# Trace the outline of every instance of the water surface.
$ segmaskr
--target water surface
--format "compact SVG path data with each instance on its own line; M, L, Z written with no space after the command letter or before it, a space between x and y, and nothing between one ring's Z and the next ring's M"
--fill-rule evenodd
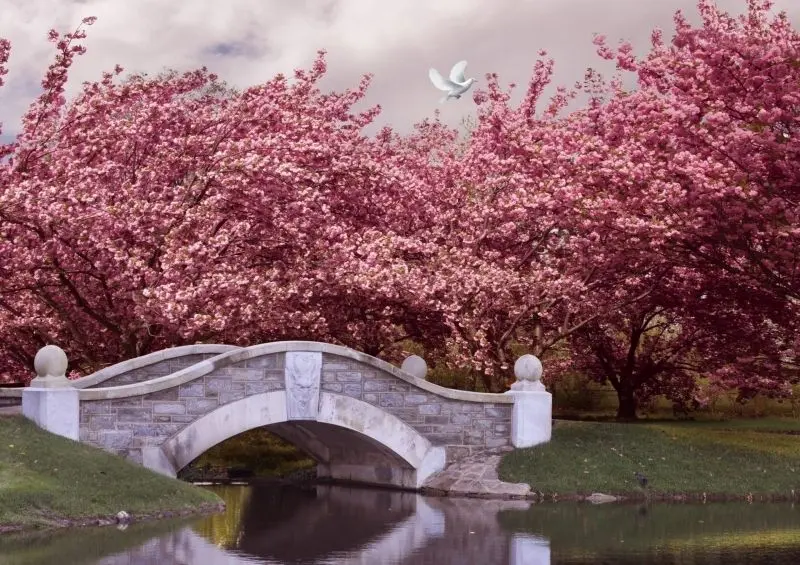
M136 524L124 530L101 528L35 536L0 538L0 565L113 565L188 564L211 565L399 564L437 565L661 564L794 565L800 562L800 511L792 504L743 503L626 505L622 504L551 503L535 505L527 502L423 497L412 493L387 490L322 486L260 485L212 487L229 505L225 513L194 520Z

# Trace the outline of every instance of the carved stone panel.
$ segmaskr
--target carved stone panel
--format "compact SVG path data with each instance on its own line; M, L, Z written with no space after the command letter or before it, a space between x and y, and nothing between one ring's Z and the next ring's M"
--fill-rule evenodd
M293 352L286 352L285 372L287 407L287 419L292 420L302 419L307 420L316 420L319 408L320 385L322 361L322 352Z

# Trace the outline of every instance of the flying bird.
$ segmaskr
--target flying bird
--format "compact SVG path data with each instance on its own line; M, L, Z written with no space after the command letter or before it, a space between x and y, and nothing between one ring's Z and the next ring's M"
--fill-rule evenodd
M467 65L467 61L460 61L453 66L450 72L448 79L444 78L435 68L429 68L429 77L434 86L443 91L447 92L447 95L440 100L441 104L452 98L459 99L461 95L468 91L476 79L472 78L466 79L464 73Z

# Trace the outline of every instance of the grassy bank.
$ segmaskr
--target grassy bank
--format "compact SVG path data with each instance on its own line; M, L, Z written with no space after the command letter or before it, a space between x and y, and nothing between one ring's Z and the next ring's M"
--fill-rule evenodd
M771 419L693 422L647 422L632 424L556 421L551 442L542 446L514 451L503 459L500 468L501 479L512 482L525 482L548 499L554 494L561 499L598 492L634 497L703 499L747 498L760 499L800 498L800 419ZM644 490L637 483L633 472L643 473L650 481Z
M0 525L0 532L20 529L94 524L112 519L121 510L128 512L135 520L205 511L218 507L221 503L220 499L207 490L161 476L101 450L45 432L20 416L0 417Z

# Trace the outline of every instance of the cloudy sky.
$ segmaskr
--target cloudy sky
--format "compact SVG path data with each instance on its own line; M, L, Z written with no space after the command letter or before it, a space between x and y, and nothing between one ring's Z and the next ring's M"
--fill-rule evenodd
M556 82L569 85L582 78L586 66L599 66L591 41L593 33L604 33L610 40L629 39L642 51L647 48L650 32L655 26L670 31L672 14L679 8L696 19L695 0L400 0L393 2L374 0L0 0L0 36L12 41L12 55L6 85L0 91L0 116L6 140L18 130L20 115L39 90L39 82L54 53L45 36L51 27L63 32L73 29L83 16L98 16L98 22L88 30L87 53L78 59L71 73L70 93L85 80L95 80L119 62L127 71L158 72L166 67L186 70L206 65L233 86L243 87L265 81L278 73L289 73L298 66L307 67L321 47L328 51L329 72L323 86L337 89L355 86L363 73L375 74L367 103L383 105L379 125L390 124L402 131L441 108L443 119L455 125L474 111L471 96L439 106L440 93L428 82L427 69L433 65L445 73L457 59L469 60L468 75L481 79L488 72L498 72L502 81L526 85L538 49L545 49L556 58ZM796 26L800 27L800 0L776 0L776 8L788 11ZM745 0L718 0L720 7L739 13L746 4Z

